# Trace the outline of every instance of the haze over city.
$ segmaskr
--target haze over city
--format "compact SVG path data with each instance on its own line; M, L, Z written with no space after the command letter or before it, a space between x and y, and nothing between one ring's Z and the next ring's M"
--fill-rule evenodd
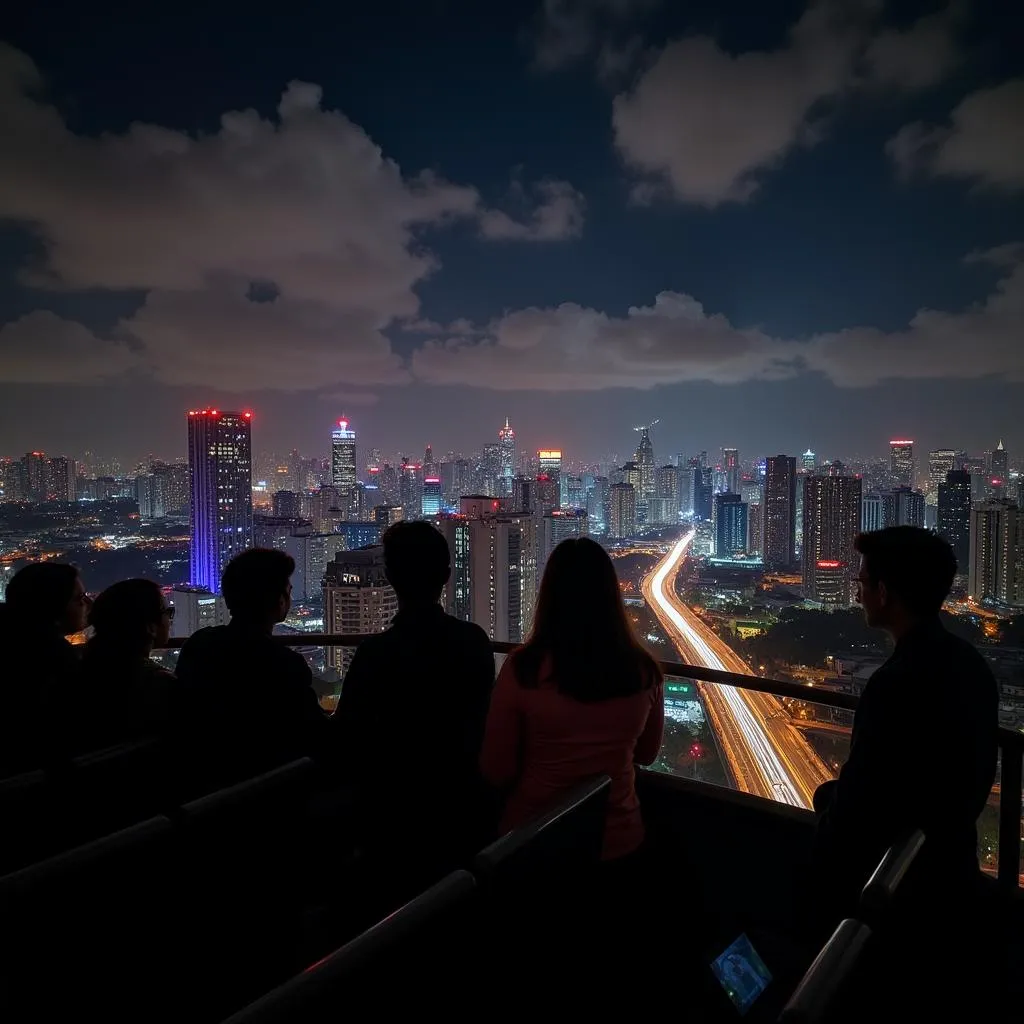
M1024 78L1008 5L819 3L705 5L548 0L544 5L394 4L303 18L301 3L284 25L185 6L168 15L107 9L17 11L0 52L0 221L1 451L99 452L124 462L184 454L186 410L199 405L254 409L255 450L324 452L331 423L346 412L367 444L392 452L476 451L510 415L524 448L556 445L582 461L629 451L632 425L659 417L659 455L735 446L749 455L814 448L822 458L882 455L891 436L913 436L920 447L1024 450L1024 346L1020 346L1024 225Z

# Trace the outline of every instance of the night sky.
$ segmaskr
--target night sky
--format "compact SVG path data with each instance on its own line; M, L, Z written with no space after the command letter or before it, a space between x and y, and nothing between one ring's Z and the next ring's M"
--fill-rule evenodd
M185 454L185 411L206 404L253 409L256 448L325 453L332 421L346 411L365 445L410 452L480 449L509 415L524 447L556 445L587 460L632 447L632 425L658 417L657 456L737 445L744 455L814 448L821 457L884 454L889 437L908 434L923 446L990 450L1002 436L1014 462L1024 451L1024 20L1014 3L895 4L876 0L770 3L545 0L544 4L424 1L326 5L295 1L266 15L257 7L212 12L204 5L24 4L6 15L0 61L0 454L95 452L134 459Z

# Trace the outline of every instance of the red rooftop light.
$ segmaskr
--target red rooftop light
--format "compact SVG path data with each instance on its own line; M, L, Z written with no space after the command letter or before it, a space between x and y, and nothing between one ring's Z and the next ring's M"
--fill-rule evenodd
M826 569L834 569L841 568L843 564L842 562L835 560L819 560L817 563L817 568Z

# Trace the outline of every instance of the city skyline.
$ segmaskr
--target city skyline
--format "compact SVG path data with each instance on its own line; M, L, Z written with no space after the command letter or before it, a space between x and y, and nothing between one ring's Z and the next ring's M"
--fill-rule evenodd
M627 427L659 418L663 450L758 449L767 435L775 452L866 455L905 434L922 449L1024 450L1024 349L1019 343L1024 272L1024 153L1024 57L1012 45L1012 12L920 2L891 10L827 0L765 12L749 4L539 3L496 12L454 0L438 10L386 3L353 19L319 12L316 34L299 14L282 27L183 6L154 33L144 14L98 7L84 21L19 10L0 46L0 104L7 143L0 164L0 351L1 453L106 451L127 462L181 456L180 415L194 407L252 408L257 450L319 452L323 425L347 413L373 445L389 451L447 450L490 443L508 414L522 449L557 445L584 460L629 450ZM219 45L198 49L198 22ZM722 97L710 122L705 97Z

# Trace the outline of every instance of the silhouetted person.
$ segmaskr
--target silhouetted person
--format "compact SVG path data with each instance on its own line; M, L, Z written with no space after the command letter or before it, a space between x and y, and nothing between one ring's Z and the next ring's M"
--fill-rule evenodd
M291 575L295 567L294 560L282 551L252 548L232 558L223 572L221 590L231 616L229 625L200 629L185 642L176 665L177 684L174 702L174 730L187 759L198 769L205 787L221 785L250 777L299 757L319 754L330 722L318 703L312 684L312 674L303 656L272 639L273 627L287 616L291 603Z
M64 688L74 684L81 663L67 636L84 630L90 602L77 569L72 565L41 561L25 566L12 577L6 588L6 603L0 607L0 646L5 661L0 679L0 778L41 767L66 754L66 742L60 728L61 718L56 714Z
M175 609L167 604L157 583L144 579L129 579L114 584L99 594L93 603L89 618L93 632L82 657L82 672L77 684L68 694L64 705L75 752L91 751L137 739L162 736L168 725L170 696L175 677L149 658L153 648L166 646Z
M885 630L896 643L892 654L867 683L855 715L850 752L837 780L818 787L814 805L819 814L816 859L820 888L814 899L826 898L833 924L854 910L859 892L888 847L915 828L927 836L913 887L925 902L940 899L946 907L962 895L969 899L978 878L976 823L992 788L997 762L998 687L988 666L975 647L947 632L938 618L958 566L948 543L922 528L901 526L859 535L855 545L861 556L857 596L869 625Z
M389 629L365 641L356 652L344 680L335 719L338 750L357 789L363 840L376 856L416 861L424 876L441 872L483 840L480 812L481 786L478 763L486 715L494 680L494 657L486 633L478 626L446 614L438 601L451 573L450 554L445 538L427 521L392 524L383 537L385 572L397 596L399 609Z
M550 809L576 785L605 773L612 779L603 848L604 860L619 860L638 851L645 837L634 780L634 765L653 763L661 746L664 716L662 678L658 664L636 641L627 618L614 567L605 550L589 538L563 540L551 554L544 572L530 640L506 658L497 681L488 717L481 762L485 779L509 792L502 817L502 829L511 829Z

